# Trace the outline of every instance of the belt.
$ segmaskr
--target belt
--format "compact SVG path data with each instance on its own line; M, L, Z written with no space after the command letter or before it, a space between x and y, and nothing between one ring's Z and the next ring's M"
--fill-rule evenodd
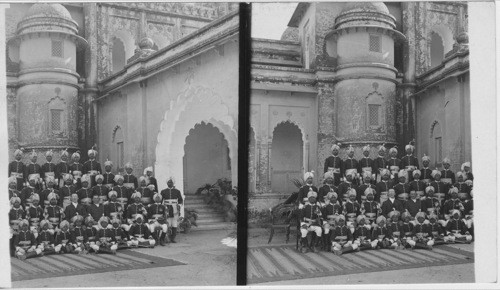
M327 219L334 219L336 216L337 215L327 215Z
M111 217L116 218L114 217L118 218L120 214L119 212L111 212L110 215Z
M365 213L366 217L370 219L372 219L376 217L376 213Z
M443 193L436 193L434 194L437 199L440 200L444 199L445 194Z
M115 239L118 240L122 240L122 237L120 236L115 236Z
M165 203L169 205L178 204L178 200L176 199L165 199L164 202Z
M128 188L132 188L133 189L135 185L134 183L124 183L123 186Z
M413 232L405 232L405 236L410 236L412 233Z
M52 223L58 223L59 222L59 218L48 218L48 220Z
M36 223L40 221L40 219L38 218L31 218L30 221L34 223Z
M69 240L67 239L60 241L63 243L68 243Z
M409 195L408 193L400 193L399 195L398 193L398 198L403 200L407 200Z
M135 237L141 238L145 235L142 234L136 234Z
M424 191L415 191L417 194L421 196L424 195Z
M451 184L452 183L452 179L450 178L441 178L441 180L444 184L445 183Z
M399 167L397 166L390 166L390 167L391 172L395 173L393 172L399 172Z
M463 192L459 192L458 194L459 198L464 199L467 197L467 193Z
M385 192L381 192L380 194L381 198L383 196L387 196L388 195L388 191L383 191Z
M399 237L400 236L400 232L398 231L396 231L392 233L394 236L398 236Z
M73 176L77 177L81 177L82 173L81 171L73 171L72 174L73 172Z
M109 183L104 185L110 189L112 189L113 185L114 184Z
M77 236L76 239L78 241L83 241L83 236Z
M405 169L412 171L415 170L415 166L409 165L410 166L405 166Z
M331 172L339 174L340 172L340 168L328 167L328 171L332 171Z
M91 202L91 198L82 198L81 201L82 204L90 204Z
M310 222L314 222L315 220L316 219L304 218L305 221Z
M128 200L128 198L121 197L116 199L121 203L126 203Z
M98 171L96 170L90 170L88 173L88 174L93 175L97 175L98 173Z
M372 170L372 168L370 167L363 167L362 170L363 172L368 171L366 172L371 172Z
M460 234L462 232L459 230L452 230L452 232L456 234Z
M349 219L356 218L356 213L348 213L347 216Z
M39 179L40 178L40 174L36 173L37 174L29 174L28 179L34 178Z
M150 197L142 197L141 200L143 203L150 203L151 199Z
M161 214L153 214L153 218L157 218L157 219L165 217Z
M434 231L432 232L433 236L438 236L439 235L438 231Z
M47 177L48 176L55 177L55 173L53 172L45 172L45 176Z
M347 238L347 236L337 236L336 235L335 240L346 240Z
M66 196L62 198L64 199L62 200L70 200L70 196Z
M430 180L428 179L422 179L423 182L427 184L428 184Z
M19 173L13 172L11 173L11 177L22 178L23 178L23 173Z
M381 239L385 238L385 235L378 235L378 238Z

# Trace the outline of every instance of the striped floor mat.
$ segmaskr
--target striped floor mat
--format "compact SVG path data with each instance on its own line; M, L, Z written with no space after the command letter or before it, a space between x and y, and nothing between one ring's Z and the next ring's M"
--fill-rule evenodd
M285 280L299 279L360 273L385 271L424 267L470 263L474 263L474 254L470 252L446 246L436 246L432 251L426 250L371 250L347 254L339 256L327 252L309 253L304 254L297 252L293 246L260 246L248 249L247 264L247 280L249 284Z
M89 254L85 255L71 254L52 255L27 259L23 261L16 258L11 257L11 277L12 281L17 281L64 276L67 276L128 270L183 265L183 263L173 260L144 254L130 250L121 250L116 255L102 254Z

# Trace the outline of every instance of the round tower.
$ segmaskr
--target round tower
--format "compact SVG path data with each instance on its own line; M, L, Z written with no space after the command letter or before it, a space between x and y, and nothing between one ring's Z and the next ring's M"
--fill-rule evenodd
M30 7L23 19L18 23L16 37L10 41L16 41L19 48L19 61L20 65L17 94L18 104L18 145L28 149L44 150L69 148L74 150L78 148L77 128L79 76L76 71L76 56L77 46L86 45L86 41L77 35L78 26L66 8L60 4L37 3Z
M387 7L381 2L372 2L368 3L356 2L354 3L346 3L336 18L333 34L337 37L337 61L334 96L336 102L337 114L336 118L337 126L336 135L339 141L346 145L352 145L360 152L360 148L367 144L374 145L385 144L390 145L396 143L395 113L396 99L396 77L397 71L394 65L394 42L404 40L404 35L396 30L395 18L389 12Z

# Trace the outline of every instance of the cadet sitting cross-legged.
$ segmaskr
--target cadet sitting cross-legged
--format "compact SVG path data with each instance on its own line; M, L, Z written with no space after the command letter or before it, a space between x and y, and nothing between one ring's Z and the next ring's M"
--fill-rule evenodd
M352 252L358 249L358 244L353 244L353 236L350 230L345 224L346 218L342 215L338 215L336 222L337 226L335 228L332 232L332 252L336 255L341 255L347 253Z

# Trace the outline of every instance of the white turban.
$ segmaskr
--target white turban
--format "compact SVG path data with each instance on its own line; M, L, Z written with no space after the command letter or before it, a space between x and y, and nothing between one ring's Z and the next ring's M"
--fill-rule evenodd
M84 182L90 182L90 176L88 174L84 174L81 178L81 182L83 183Z
M333 144L331 147L331 151L336 150L340 150L340 146L337 144Z
M23 153L24 152L20 149L16 149L14 152L14 155L22 155Z
M413 171L412 175L415 176L416 174L421 175L421 171L417 169Z
M405 146L405 150L411 149L413 151L414 150L414 146L410 144L408 144Z
M118 174L116 176L115 174L114 181L117 182L121 179L123 182L124 178L122 175Z
M9 177L8 180L9 184L12 183L17 183L17 178L13 176L11 177Z
M423 158L422 156L422 161L429 161L430 163L430 157L424 154Z
M380 216L376 219L376 222L377 224L381 222L382 221L386 222L386 218L382 215Z
M106 166L112 166L112 164L113 166L112 161L108 160L106 160L104 164Z
M314 178L314 171L310 171L312 172L306 172L304 175L304 180L307 180L309 178Z
M133 168L132 164L129 162L128 161L125 165L125 168Z
M398 151L396 147L393 147L389 149L389 153L392 154L394 151L397 155Z
M53 156L53 152L54 151L50 150L46 152L45 155L46 157L51 156Z
M443 164L450 164L451 161L450 160L448 157L445 157L443 160Z
M401 177L406 177L407 172L405 172L407 171L403 169L404 170L400 170L398 173L398 177L400 178Z
M354 152L355 151L353 146L351 145L349 145L348 149L347 147L347 152Z
M464 171L465 167L471 167L471 163L470 162L466 162L461 165L461 170Z
M138 197L139 198L143 197L142 196L140 192L136 191L132 194L131 198L133 199Z
M144 176L140 176L138 180L140 184L142 181L146 181L146 177Z
M307 198L311 197L315 197L316 198L317 197L317 193L311 190L310 190L307 195Z
M150 165L150 167L145 168L143 174L146 175L147 175L147 172L153 172L153 169Z
M369 152L370 151L370 147L371 146L367 145L362 148L363 152Z
M436 175L437 175L441 176L441 172L438 170L433 170L431 174L431 175L434 179Z
M80 156L79 152L76 152L72 154L72 158L78 157L79 158Z
M330 178L334 178L334 175L332 171L328 171L324 173L324 178L326 179Z

